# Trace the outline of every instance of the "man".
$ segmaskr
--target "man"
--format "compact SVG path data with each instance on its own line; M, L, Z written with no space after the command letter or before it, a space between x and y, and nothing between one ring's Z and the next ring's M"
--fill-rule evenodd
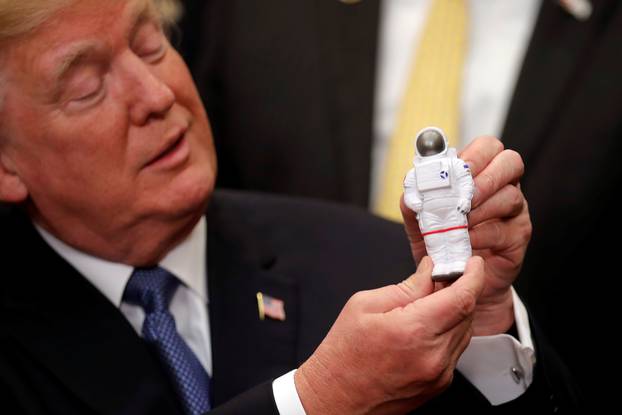
M587 20L573 14L567 5L584 1L530 0L496 2L467 0L468 11L476 18L470 26L476 33L469 43L477 53L470 62L467 93L481 91L462 98L461 120L468 140L479 134L499 135L507 148L515 149L523 156L527 169L521 181L534 223L534 234L517 287L593 401L601 401L614 394L602 392L602 383L592 381L608 376L605 357L615 353L611 343L587 333L577 336L574 329L582 326L591 333L606 333L613 324L615 298L608 289L586 296L584 275L601 276L611 274L609 258L617 257L617 245L603 242L622 231L616 216L616 189L622 177L618 156L621 152L622 60L618 47L622 39L622 3L615 0L590 0L593 10ZM189 58L212 124L221 167L218 186L318 197L367 207L372 205L374 180L386 170L378 167L377 148L391 136L405 86L408 69L416 50L415 31L424 26L427 0L282 2L278 1L228 1L189 2L188 24L192 30L183 37ZM499 85L499 67L508 71ZM577 258L603 258L594 262Z
M480 258L471 258L463 277L449 287L435 287L430 280L432 263L424 257L424 245L413 215L404 208L410 253L399 227L352 210L254 195L213 193L216 165L208 121L184 62L164 37L164 2L145 0L18 1L0 2L2 103L0 119L0 200L18 205L2 218L3 285L0 294L0 401L10 413L203 413L213 409L213 413L404 413L416 409L439 413L460 407L504 411L546 407L556 410L574 406L577 398L556 356L531 322L510 287L519 270L531 231L526 202L515 183L522 174L522 160L490 137L477 140L461 156L471 165L478 193L473 203L471 240ZM417 272L400 284L369 290L409 275L411 253L420 264ZM490 359L476 345L506 350ZM353 290L361 291L350 298L328 333L328 328ZM502 360L501 373L485 373L500 366L493 361ZM262 298L264 293L272 299L270 308Z

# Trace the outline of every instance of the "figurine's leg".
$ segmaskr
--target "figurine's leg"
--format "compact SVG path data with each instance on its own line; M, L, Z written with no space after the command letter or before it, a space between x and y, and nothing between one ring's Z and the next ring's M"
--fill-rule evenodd
M427 253L431 258L434 264L432 275L433 279L441 278L441 276L446 276L448 273L447 269L448 263L446 240L445 235L441 233L436 234L431 234L424 237Z
M443 208L437 209L432 212L425 210L420 213L419 218L419 225L424 238L427 253L431 258L434 264L432 275L433 280L442 279L446 279L448 275L448 268L450 264L448 255L447 240L445 233L437 233L444 222Z
M449 249L449 255L451 263L450 267L448 271L453 278L457 278L463 274L466 264L466 263L471 256L472 252L469 235L467 229L461 229L450 232L448 245Z

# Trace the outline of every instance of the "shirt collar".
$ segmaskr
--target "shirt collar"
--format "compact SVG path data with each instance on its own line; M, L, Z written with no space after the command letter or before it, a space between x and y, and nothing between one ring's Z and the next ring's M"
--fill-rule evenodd
M72 247L63 242L39 226L35 224L37 230L54 251L64 259L86 278L106 297L116 306L120 308L125 287L135 267L124 264L112 262L87 254ZM208 300L206 278L206 239L207 227L205 217L202 217L189 236L172 250L160 261L159 265L175 275L185 285L197 294L206 304Z

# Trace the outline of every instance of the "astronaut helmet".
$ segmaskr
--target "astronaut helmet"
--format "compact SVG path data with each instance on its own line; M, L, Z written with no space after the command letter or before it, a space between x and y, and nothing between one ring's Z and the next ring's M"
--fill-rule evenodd
M422 157L430 157L439 155L441 156L446 154L448 149L448 141L445 134L440 128L434 127L426 127L417 134L415 142L416 152L417 156Z

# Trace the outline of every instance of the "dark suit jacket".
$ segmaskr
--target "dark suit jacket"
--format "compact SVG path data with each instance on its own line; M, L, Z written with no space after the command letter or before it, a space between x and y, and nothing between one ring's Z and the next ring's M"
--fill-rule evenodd
M208 211L208 275L209 307L213 356L213 396L216 414L277 414L269 381L296 367L310 355L323 338L345 302L354 291L372 288L401 280L414 270L408 246L400 226L372 217L357 209L246 194L216 193ZM47 246L22 213L1 216L0 258L3 267L0 301L0 407L5 414L172 414L181 413L172 388L155 355L138 336L122 314L93 286ZM578 398L563 366L543 338L536 332L538 360L534 383L522 397L495 410L504 413L539 407L546 411L576 407ZM420 413L443 413L463 406L487 413L493 410L482 395L458 374L448 391L422 409ZM259 320L256 301L257 290L285 300L287 321Z
M335 0L295 2L284 0L188 1L189 15L182 27L187 32L181 47L190 61L213 126L220 165L219 186L312 196L365 206L368 200L379 1L367 0L349 6ZM514 94L502 137L506 147L517 150L525 159L526 171L522 184L529 204L535 232L517 287L585 389L590 400L599 401L614 394L603 393L603 383L593 381L606 376L607 358L615 353L605 337L613 324L615 298L598 286L618 277L621 266L616 262L619 244L605 241L622 233L622 221L617 219L616 190L622 180L622 51L622 2L615 0L592 0L595 12L587 22L576 21L553 0L544 0Z

